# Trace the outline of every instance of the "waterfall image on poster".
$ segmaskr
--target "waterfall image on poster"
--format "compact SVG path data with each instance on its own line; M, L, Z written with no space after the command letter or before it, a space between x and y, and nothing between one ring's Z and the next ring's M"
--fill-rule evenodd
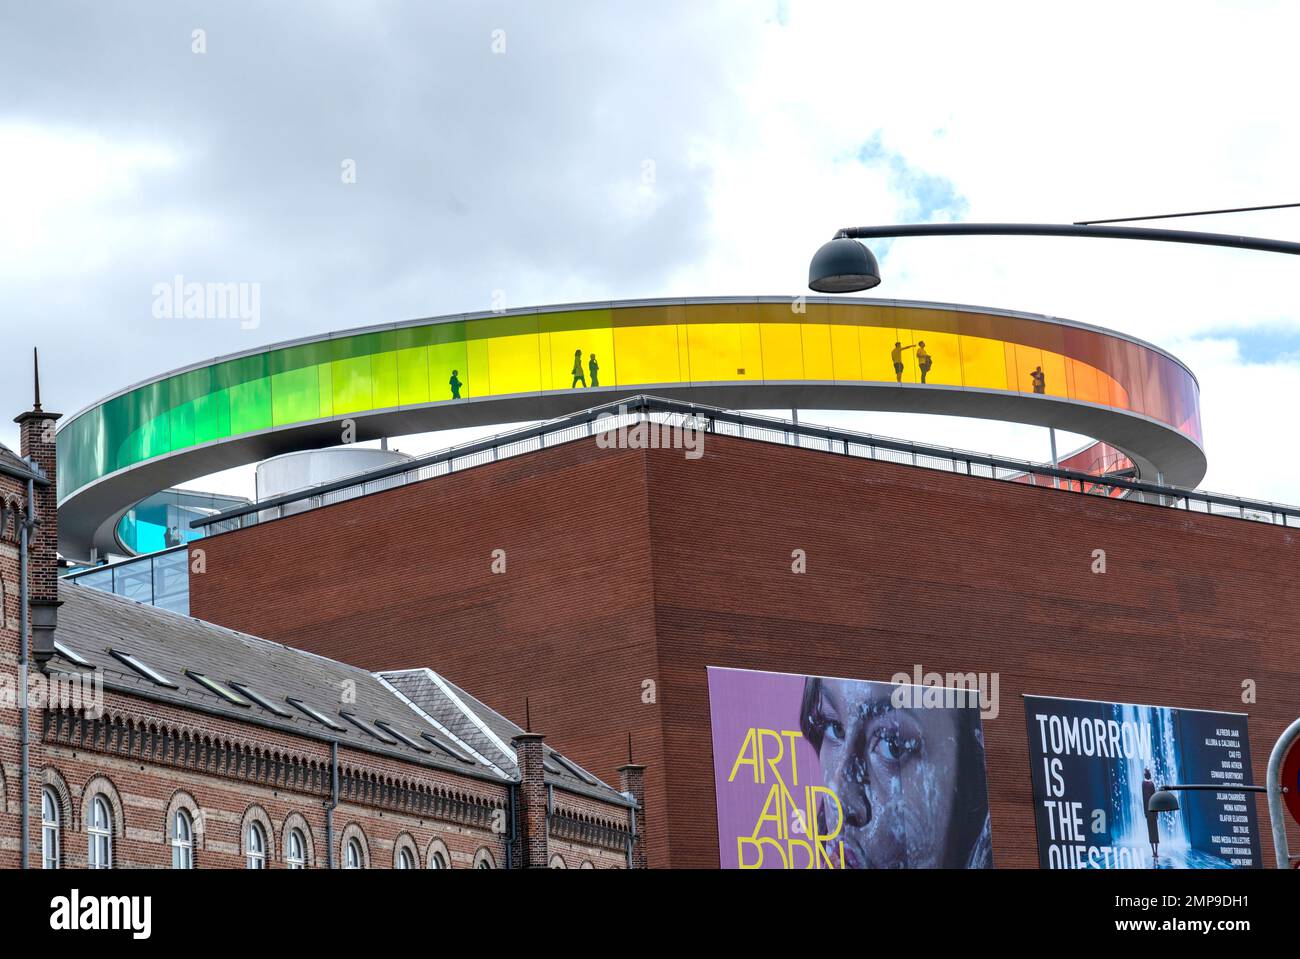
M1254 795L1232 789L1252 781L1247 721L1244 714L1028 696L1025 700L1040 865L1044 868L1242 868L1262 865ZM1180 806L1175 811L1153 812L1147 808L1152 795L1163 788L1196 785L1222 788L1169 790Z
M709 667L708 676L721 867L751 869L990 868L992 860L983 735L977 692L828 677Z

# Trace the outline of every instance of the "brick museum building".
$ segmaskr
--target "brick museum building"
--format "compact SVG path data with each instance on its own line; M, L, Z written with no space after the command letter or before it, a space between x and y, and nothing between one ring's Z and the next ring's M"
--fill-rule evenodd
M617 790L469 692L401 649L387 672L358 666L57 579L54 419L37 405L21 417L21 455L0 446L0 771L0 867L57 867L396 868L623 868L644 865L643 768L620 757ZM25 663L21 629L30 624L31 643Z
M531 717L589 769L610 769L625 759L630 731L637 760L655 772L645 783L650 866L718 867L719 853L707 667L882 680L916 670L998 675L1001 709L983 722L994 865L1005 868L1038 865L1024 695L1249 713L1252 750L1246 780L1262 784L1270 746L1296 715L1300 649L1300 537L1294 527L1143 502L920 466L844 454L835 435L796 445L774 428L763 439L710 434L698 459L672 448L616 448L557 421L561 441L393 488L325 505L304 501L213 528L201 543L207 571L189 578L193 615L369 669L416 669L431 662L504 712ZM1265 800L1253 797L1265 847L1269 846ZM278 597L275 603L246 603L249 594Z

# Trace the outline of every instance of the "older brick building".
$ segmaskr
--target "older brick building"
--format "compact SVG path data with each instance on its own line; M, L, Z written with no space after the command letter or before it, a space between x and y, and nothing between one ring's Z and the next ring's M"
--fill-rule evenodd
M55 580L54 438L39 407L22 418L22 459L0 447L0 598L0 847L0 867L17 867L23 859L23 800L28 808L27 853L32 867L471 868L527 867L624 868L644 861L637 839L641 767L624 765L620 792L427 667L379 674L179 615ZM28 568L34 627L61 601L55 631L33 629L29 717L21 715L20 543L29 503L35 508ZM24 758L23 725L31 738Z
M984 724L995 864L1035 866L1037 856L1022 693L1250 712L1254 782L1263 782L1268 748L1300 709L1300 586L1296 529L712 434L698 460L671 449L608 449L583 439L208 538L205 574L190 577L194 613L370 668L433 662L518 718L529 696L533 718L591 768L609 768L625 756L627 735L656 774L646 786L650 865L717 866L718 856L706 667L712 665L885 680L914 668L999 674L1001 713ZM277 596L275 603L243 603L248 594ZM795 550L806 556L806 573L791 569ZM1257 702L1242 701L1247 679L1257 688ZM1105 550L1106 572L1095 572L1095 550Z

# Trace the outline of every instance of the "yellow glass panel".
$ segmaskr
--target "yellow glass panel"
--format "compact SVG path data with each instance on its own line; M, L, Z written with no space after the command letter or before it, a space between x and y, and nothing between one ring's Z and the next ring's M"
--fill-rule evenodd
M544 390L567 388L570 381L570 376L565 375L562 382L557 381L554 368L555 358L552 353L552 344L550 335L540 330L538 339L540 388ZM572 369L572 360L568 364L567 369Z
M466 341L466 369L461 373L460 378L464 384L461 391L462 398L493 395L489 361L488 340L484 338L472 337ZM431 363L433 358L434 347L431 347Z
M749 380L760 380L764 378L761 332L760 324L756 321L756 312L751 308L742 308L737 312L748 317L751 321L738 323L741 347L741 361L736 374L736 379Z
M681 382L689 382L693 379L691 367L688 325L684 322L676 324L678 351L678 359Z
M745 335L732 304L717 306L711 304L688 311L687 316L692 319L686 325L690 359L691 382L695 383L756 378L758 374L747 365ZM761 365L761 356L755 358L754 363Z
M492 395L506 395L541 391L540 356L538 338L538 319L536 315L521 315L475 321L472 335L486 343L488 374L488 384Z
M916 344L916 349L906 351L905 355L911 357L910 364L917 370L919 383L920 364L919 359L921 347L930 358L930 368L923 381L929 384L959 386L963 384L960 342L956 334L922 330L912 330L910 342Z
M608 309L565 313L543 314L538 317L541 340L545 342L543 353L548 363L544 377L550 381L546 388L565 390L591 386L590 362L593 353L596 357L598 386L617 385L616 362L611 313ZM581 376L575 375L575 368Z
M893 366L892 353L896 342L900 342L898 331L892 327L863 326L859 328L859 346L862 375L863 380L883 382L894 382L898 380ZM906 357L900 354L904 367L903 381L908 383Z
M839 323L829 323L828 327L834 379L838 382L850 382L863 380L858 327ZM828 306L809 306L810 316L823 316L828 310Z
M680 326L674 320L680 317L681 307L657 308L632 308L619 311L615 317L613 331L613 348L617 379L612 381L622 385L643 385L681 382L684 378L680 361L681 353L678 342Z
M801 325L796 322L765 322L761 325L762 361L763 376L767 380L800 380L805 378L802 351Z
M960 342L964 386L984 389L1007 390L1008 386L1006 352L1002 342L990 338L968 335L961 335Z
M803 377L807 380L833 381L835 377L831 348L830 325L806 322L801 327L803 362Z

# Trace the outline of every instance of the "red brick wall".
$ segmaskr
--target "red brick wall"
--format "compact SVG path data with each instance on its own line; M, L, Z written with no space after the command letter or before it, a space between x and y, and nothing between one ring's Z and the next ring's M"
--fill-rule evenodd
M644 457L634 451L601 451L585 442L498 463L414 489L389 491L344 509L332 508L205 540L206 573L191 576L191 614L372 669L432 667L523 727L528 696L533 727L546 733L548 745L572 755L608 783L617 783L616 767L626 761L627 733L633 731L637 762L648 764L647 789L662 813L666 799L656 705L643 703L645 680L657 680ZM650 840L666 863L666 835L650 826ZM492 573L493 550L505 549L506 573Z
M589 440L207 540L208 572L190 583L193 614L370 667L432 666L520 722L525 694L548 741L612 782L632 731L637 763L645 763L650 865L711 866L717 854L705 665L721 665L882 679L910 670L999 672L1001 715L985 725L995 861L1003 866L1033 866L1036 859L1022 693L1249 711L1255 782L1263 782L1268 749L1300 707L1300 579L1295 576L1299 531L711 436L702 459L687 462L679 452L601 451ZM507 549L508 573L492 577L489 551ZM793 549L806 550L807 573L791 572ZM1091 573L1095 549L1106 550L1108 573ZM1244 680L1257 684L1258 703L1242 704ZM1267 861L1265 802L1258 800Z

